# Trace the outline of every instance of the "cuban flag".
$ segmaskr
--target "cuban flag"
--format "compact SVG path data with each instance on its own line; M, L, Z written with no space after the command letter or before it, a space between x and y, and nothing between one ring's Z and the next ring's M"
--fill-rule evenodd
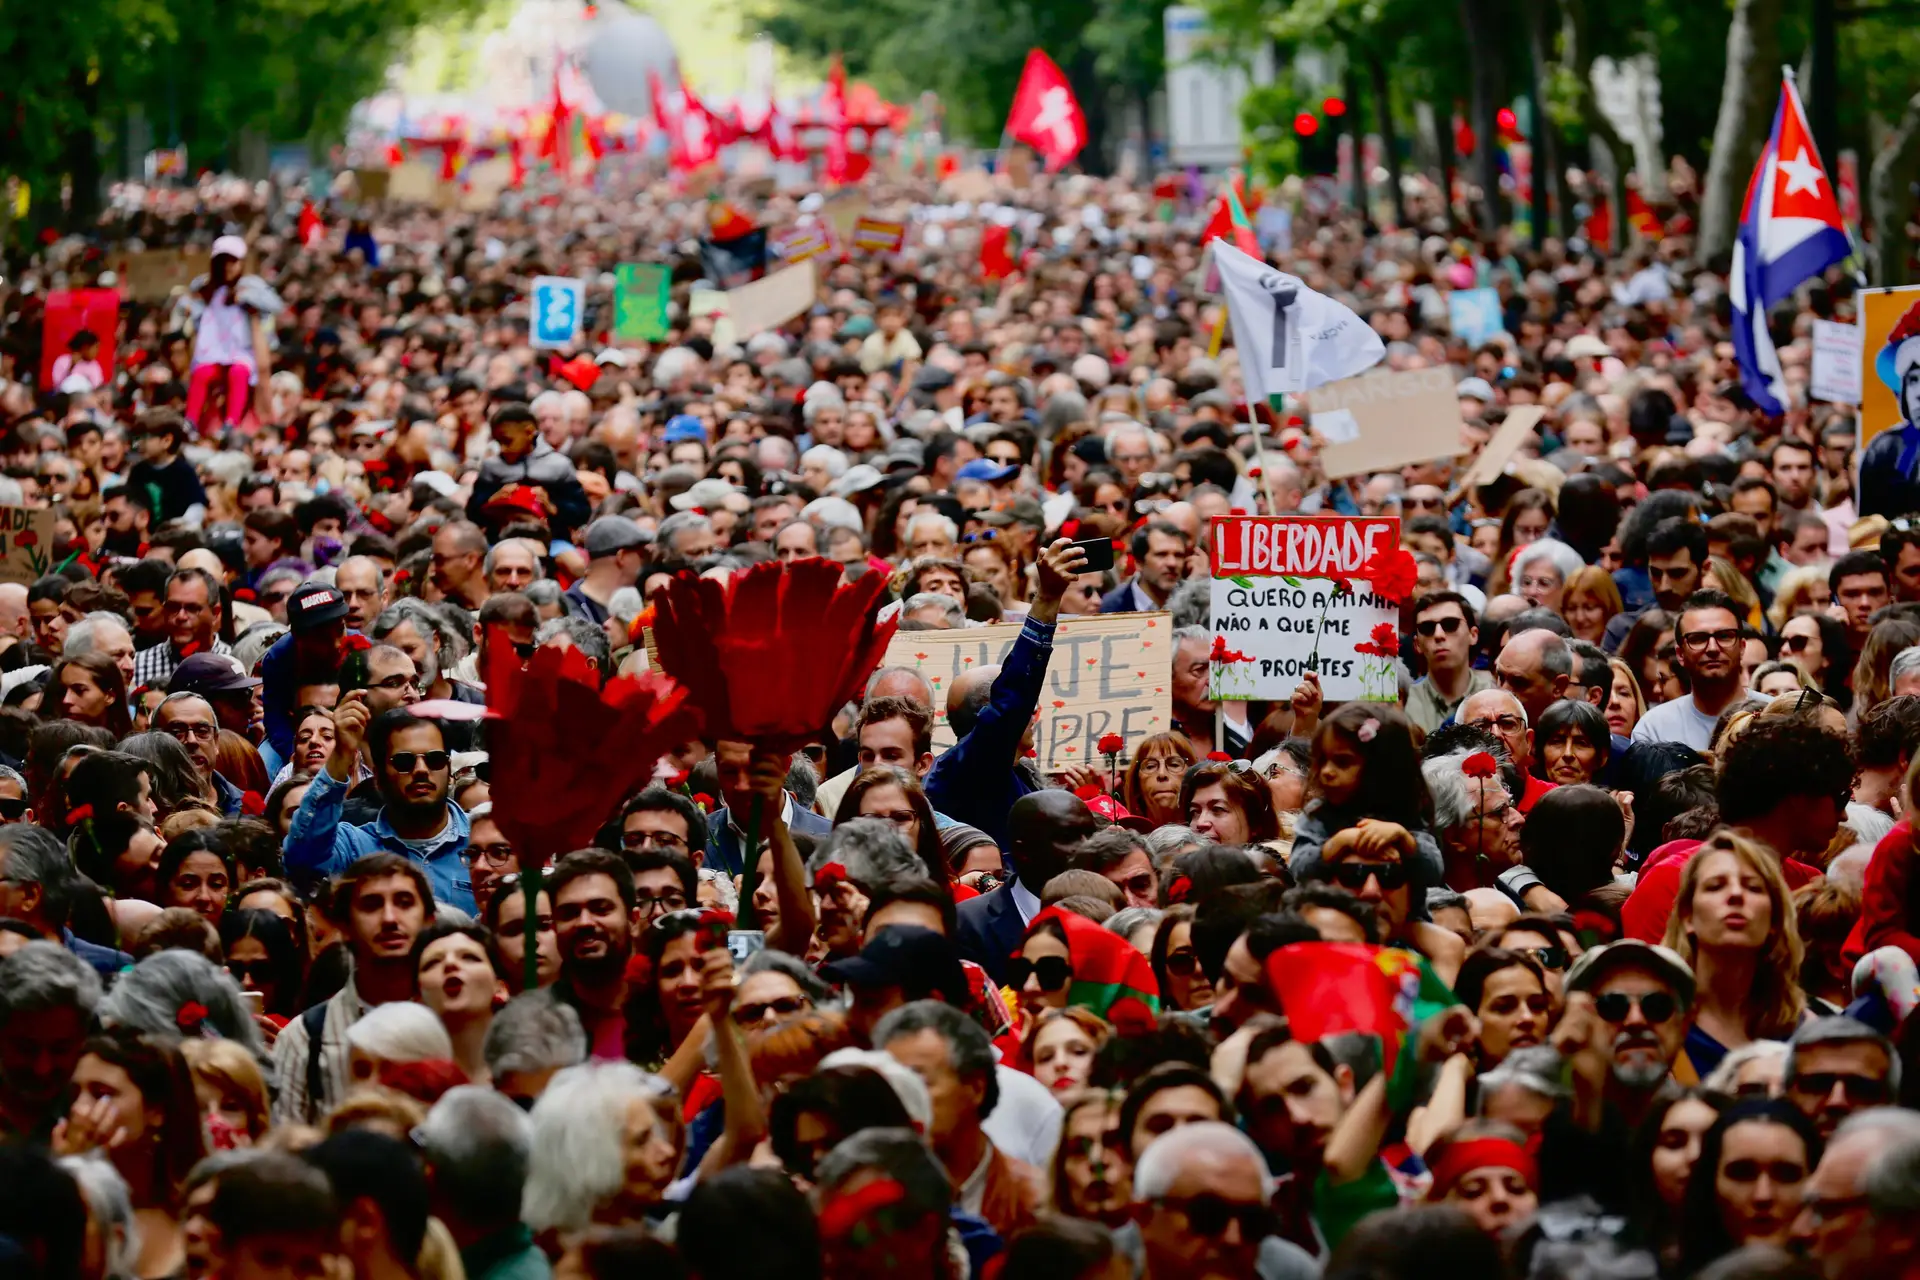
M1732 255L1730 294L1734 319L1732 334L1744 388L1762 410L1775 415L1784 412L1785 384L1778 355L1767 328L1767 311L1793 293L1800 284L1848 258L1853 251L1843 226L1834 188L1822 163L1804 113L1791 70L1785 70L1780 102L1771 132L1750 181Z

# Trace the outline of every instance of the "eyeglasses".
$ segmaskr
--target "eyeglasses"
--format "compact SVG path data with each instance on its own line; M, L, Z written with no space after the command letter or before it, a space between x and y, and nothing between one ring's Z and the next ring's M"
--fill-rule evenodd
M1023 957L1015 957L1009 961L1006 969L1007 985L1016 992L1024 989L1029 977L1035 977L1042 991L1052 992L1064 988L1072 976L1069 961L1062 957L1046 957L1033 962Z
M685 895L678 891L670 891L656 896L636 895L635 906L646 916L664 915L686 909L688 905Z
M1741 634L1738 629L1723 629L1710 632L1693 632L1684 634L1679 638L1682 644L1690 650L1703 650L1711 646L1728 649L1740 644Z
M260 594L256 602L260 607L269 608L275 605L284 603L292 594L291 588L284 590L273 590Z
M217 725L181 723L175 722L163 726L163 731L183 743L188 741L213 742L217 736L218 730Z
M1473 727L1490 730L1498 733L1509 734L1517 732L1525 727L1523 719L1519 715L1508 713L1502 715L1480 718L1467 722Z
M244 983L250 980L257 985L273 981L275 976L273 963L269 960L251 961L229 960L225 966L230 975L238 982Z
M515 855L512 846L504 843L485 845L469 845L468 850L471 862L483 862L495 866L509 865L515 861Z
M1332 880L1341 886L1355 892L1362 891L1370 878L1376 880L1383 891L1390 892L1403 887L1409 882L1409 869L1403 864L1396 862L1343 861L1326 867Z
M779 1018L787 1018L811 1008L811 1002L804 996L789 996L752 1004L736 1005L731 1012L732 1019L739 1025L749 1025L764 1021L769 1011Z
M1624 1022L1631 1008L1636 1004L1647 1022L1656 1025L1664 1023L1676 1014L1678 1005L1674 995L1664 991L1654 991L1639 994L1611 992L1596 996L1595 1008L1601 1018L1612 1025Z
M983 543L995 541L1000 535L1000 531L996 529L986 529L964 535L962 541L967 544Z
M627 831L622 833L622 847L635 852L652 846L671 852L687 849L687 843L679 836L670 832L654 831Z
M1242 1239L1252 1246L1275 1232L1276 1222L1273 1212L1265 1203L1231 1201L1213 1193L1204 1193L1188 1198L1163 1197L1155 1200L1156 1204L1181 1212L1187 1219L1190 1228L1198 1235L1216 1237L1223 1235L1230 1224L1238 1223Z
M1887 1080L1853 1073L1829 1072L1815 1072L1796 1075L1785 1083L1788 1090L1803 1097L1823 1099L1831 1095L1836 1086L1843 1087L1850 1101L1856 1104L1879 1105L1885 1102L1890 1094Z
M1566 969L1571 959L1566 948L1559 946L1548 946L1536 948L1511 948L1518 953L1528 956L1546 970L1557 972Z
M1431 637L1437 632L1443 632L1450 635L1462 630L1465 625L1464 619L1457 616L1421 620L1416 623L1416 632L1423 637Z
M389 757L389 766L400 773L412 773L418 765L424 764L428 772L437 772L448 768L450 761L450 753L445 750L435 750L422 753L406 751L394 752Z

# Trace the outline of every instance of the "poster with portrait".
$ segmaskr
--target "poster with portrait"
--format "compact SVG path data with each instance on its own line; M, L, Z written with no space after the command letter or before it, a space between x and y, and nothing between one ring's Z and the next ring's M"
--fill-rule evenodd
M1859 446L1864 450L1876 435L1907 420L1888 377L1896 377L1897 344L1889 342L1896 330L1920 302L1920 285L1896 288L1866 289L1856 294L1860 310L1861 378Z

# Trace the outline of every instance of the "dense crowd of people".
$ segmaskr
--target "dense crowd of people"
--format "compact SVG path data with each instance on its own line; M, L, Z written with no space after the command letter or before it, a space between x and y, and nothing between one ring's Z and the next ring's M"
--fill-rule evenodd
M1911 778L1920 749L1920 516L1860 505L1856 412L1807 399L1810 318L1851 308L1847 282L1813 286L1778 324L1791 406L1767 419L1739 387L1724 282L1678 236L1622 255L1386 230L1273 193L1257 224L1268 259L1351 306L1383 337L1390 369L1449 368L1462 412L1458 456L1330 478L1303 406L1250 405L1202 268L1204 207L1077 176L965 206L924 187L875 187L875 208L912 208L903 252L822 257L818 303L789 324L737 338L689 306L712 205L665 191L510 193L491 211L308 208L263 187L127 194L96 237L53 242L14 280L1 347L0 503L50 517L45 575L0 591L0 1274L65 1280L808 1278L1707 1277L1920 1275L1920 959ZM1006 624L1006 658L938 689L916 668L886 665L797 752L710 736L682 743L535 882L495 812L487 675L568 648L603 682L660 667L648 631L668 583L820 557L885 584L883 615L908 632ZM1230 513L1396 515L1419 580L1401 609L1399 699L1333 703L1311 673L1281 702L1211 697L1209 528ZM1027 748L1056 641L1092 614L1166 611L1173 728L1125 743L1117 770L1044 774ZM207 250L208 271L161 300L126 301L117 331L39 349L48 290L97 284L120 247ZM672 264L671 332L654 344L612 340L614 265L637 259ZM528 289L540 274L585 279L587 338L570 351L529 346ZM1451 291L1497 288L1506 332L1475 346L1449 331ZM1546 413L1489 484L1465 475L1512 408ZM811 217L818 200L733 194L765 226ZM1012 272L982 270L982 229L1015 227Z

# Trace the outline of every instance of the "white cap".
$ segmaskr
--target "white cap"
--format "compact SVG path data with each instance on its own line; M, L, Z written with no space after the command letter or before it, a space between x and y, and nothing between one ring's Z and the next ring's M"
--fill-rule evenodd
M248 246L242 237L235 235L224 235L216 238L211 249L212 256L227 256L244 261L248 253Z

